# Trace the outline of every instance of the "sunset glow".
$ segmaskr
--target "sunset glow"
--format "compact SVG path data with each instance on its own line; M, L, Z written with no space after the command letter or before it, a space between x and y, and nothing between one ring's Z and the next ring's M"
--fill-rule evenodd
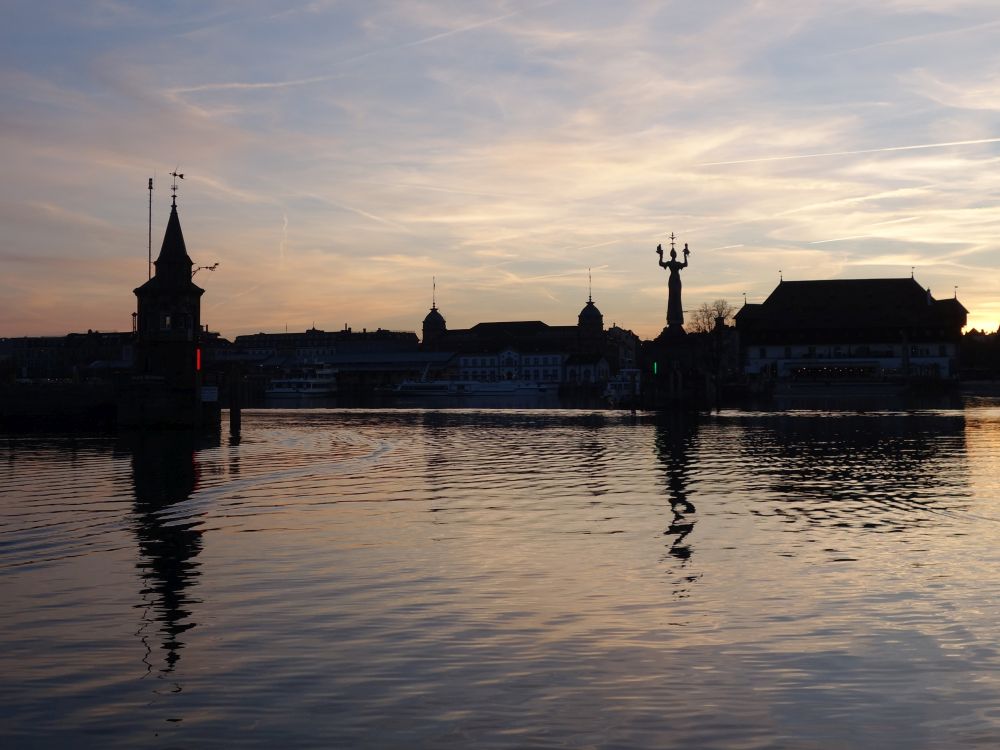
M500 2L181 2L137 6L110 0L96 3L14 3L5 8L0 57L3 243L0 247L0 336L56 334L89 329L130 331L134 288L146 280L148 178L154 175L153 256L169 215L169 171L185 172L177 201L188 249L197 265L220 263L206 278L201 320L224 335L343 326L416 330L431 303L431 278L437 277L437 304L451 327L511 318L571 324L588 297L588 268L593 268L593 297L606 319L651 338L664 326L666 276L656 265L655 247L673 232L693 250L683 284L686 308L716 299L762 301L782 276L794 280L913 276L939 299L957 295L970 313L968 326L996 330L1000 321L1000 116L1000 7L991 0L778 3L740 0L707 4L543 0Z

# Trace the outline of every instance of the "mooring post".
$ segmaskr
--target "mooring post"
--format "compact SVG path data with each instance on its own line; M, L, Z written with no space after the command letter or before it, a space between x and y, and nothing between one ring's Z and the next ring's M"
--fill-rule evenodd
M239 437L241 429L241 419L242 391L243 381L241 368L238 363L234 363L230 369L229 376L230 384L229 393L230 415L230 434L235 437Z

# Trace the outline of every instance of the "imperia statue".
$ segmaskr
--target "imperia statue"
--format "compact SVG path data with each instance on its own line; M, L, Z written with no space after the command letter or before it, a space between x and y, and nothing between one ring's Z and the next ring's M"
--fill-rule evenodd
M659 267L669 269L667 319L668 328L676 327L682 329L684 320L681 296L681 285L680 270L688 266L688 258L690 251L686 243L682 251L684 258L683 262L677 261L677 253L673 246L675 237L671 233L671 241L670 260L665 262L663 258L663 250L661 245L657 246L656 251L659 257Z

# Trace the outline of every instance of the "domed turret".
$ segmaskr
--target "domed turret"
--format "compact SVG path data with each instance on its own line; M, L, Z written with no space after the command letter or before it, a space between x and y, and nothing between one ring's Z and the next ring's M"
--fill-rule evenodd
M588 299L587 303L578 315L578 326L583 332L592 333L599 333L603 331L603 315L593 302L592 299Z
M436 278L433 283L432 306L429 312L424 318L422 326L422 343L426 345L439 338L447 332L446 321L436 307Z
M445 320L436 307L432 307L424 319L422 327L422 337L424 344L432 340L445 333L447 329Z
M588 301L578 316L578 326L580 333L586 336L595 336L603 333L603 315L593 302L592 297L592 281L590 269L588 267Z

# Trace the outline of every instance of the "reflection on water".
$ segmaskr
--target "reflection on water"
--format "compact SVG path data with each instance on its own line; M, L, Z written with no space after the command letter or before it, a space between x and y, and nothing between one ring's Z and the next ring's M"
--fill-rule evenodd
M688 499L687 486L689 482L690 464L695 447L696 424L693 419L681 416L665 424L658 424L656 431L656 444L658 456L665 466L667 492L671 510L674 515L666 534L677 536L671 541L670 554L682 560L687 560L690 556L690 548L684 541L693 528L694 522L690 517L695 513L695 507Z
M195 626L192 609L197 602L191 592L199 575L198 555L203 545L197 515L179 523L166 521L161 513L175 504L188 499L198 486L197 450L201 441L195 436L185 433L144 433L130 436L123 443L131 455L135 502L134 508L139 552L137 567L143 582L140 607L143 622L138 632L147 650L146 665L150 671L156 670L151 640L158 641L164 663L157 668L164 673L173 671L184 645L182 635ZM158 625L159 635L150 631Z
M874 414L836 415L809 413L775 416L743 432L741 461L754 469L755 476L778 501L771 507L753 511L762 514L772 513L790 520L799 518L815 524L893 532L928 521L934 514L963 509L969 492L965 456L965 419L961 412L926 414Z
M154 747L470 747L922 748L996 746L1000 740L1000 655L994 634L1000 610L1000 409L986 401L964 410L865 413L728 411L700 418L576 411L266 410L245 412L243 438L209 442L179 433L134 435L123 439L8 436L0 445L0 573L6 604L0 623L0 736L5 746Z

